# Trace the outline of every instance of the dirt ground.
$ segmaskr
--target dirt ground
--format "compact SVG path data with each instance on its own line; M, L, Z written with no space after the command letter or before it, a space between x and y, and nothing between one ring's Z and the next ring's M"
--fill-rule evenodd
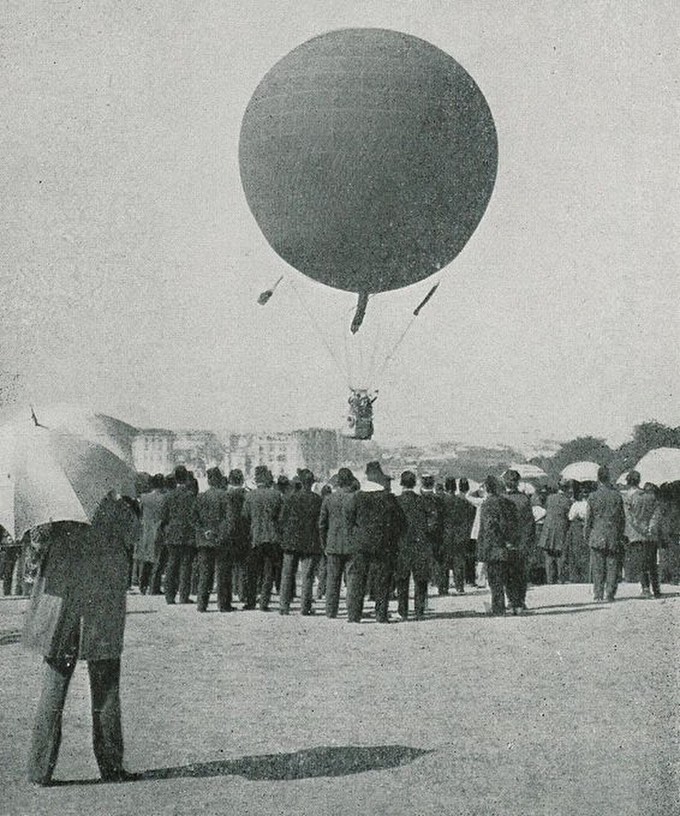
M489 593L479 590L462 597L431 598L427 620L386 626L369 619L358 625L323 617L279 616L276 611L197 614L194 606L167 607L162 598L129 595L122 693L127 768L143 772L142 780L123 784L99 784L91 744L87 671L79 664L69 694L55 788L35 789L22 780L27 744L41 681L41 658L23 651L18 642L26 600L0 599L0 814L209 814L327 816L332 814L522 816L680 814L680 588L666 585L664 600L640 601L638 585L622 584L615 604L593 605L587 585L533 587L528 598L533 614L527 617L489 618L482 613Z

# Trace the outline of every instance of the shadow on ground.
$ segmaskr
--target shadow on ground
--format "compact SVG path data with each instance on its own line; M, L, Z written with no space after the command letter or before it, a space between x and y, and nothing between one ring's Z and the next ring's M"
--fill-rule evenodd
M409 763L433 751L397 745L364 747L352 746L310 748L287 754L270 754L192 764L174 767L151 769L141 772L138 781L146 781L185 778L205 778L237 775L253 781L287 781L321 777L337 777L395 768ZM94 780L63 780L55 783L60 786L93 784Z

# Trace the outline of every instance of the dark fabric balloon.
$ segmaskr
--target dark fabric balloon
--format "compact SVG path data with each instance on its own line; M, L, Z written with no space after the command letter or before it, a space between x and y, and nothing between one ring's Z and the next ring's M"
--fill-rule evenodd
M497 170L497 139L493 118L483 95L469 74L449 55L417 37L382 29L345 29L320 35L294 49L270 70L255 91L243 117L239 150L241 177L247 201L266 239L282 258L305 275L333 287L354 292L373 293L399 288L426 278L449 263L461 251L481 219L491 195Z

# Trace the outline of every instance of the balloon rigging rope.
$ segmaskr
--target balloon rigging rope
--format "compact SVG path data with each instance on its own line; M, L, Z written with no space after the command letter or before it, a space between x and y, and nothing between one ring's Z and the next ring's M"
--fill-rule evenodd
M401 344L404 340L416 319L416 316L412 316L410 321L395 344L390 352L386 356L378 372L377 376L378 380L384 373L388 365L393 358Z
M340 373L342 374L343 370L339 360L338 359L315 317L300 293L292 278L289 278L290 283L304 310L307 314L319 337L323 343L330 356L336 365ZM351 388L349 381L347 383L349 388Z

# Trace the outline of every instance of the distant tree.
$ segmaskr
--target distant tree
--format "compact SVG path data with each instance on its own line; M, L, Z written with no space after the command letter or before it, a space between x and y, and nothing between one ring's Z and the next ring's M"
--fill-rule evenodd
M584 436L564 443L552 457L540 457L531 461L544 469L548 475L557 478L563 469L568 465L574 462L583 461L595 462L601 465L610 463L614 453L604 439L591 436Z
M680 447L680 427L674 427L667 426L655 420L649 420L634 427L632 440L622 444L614 454L611 464L612 472L615 476L634 468L638 461L649 451L661 447Z

